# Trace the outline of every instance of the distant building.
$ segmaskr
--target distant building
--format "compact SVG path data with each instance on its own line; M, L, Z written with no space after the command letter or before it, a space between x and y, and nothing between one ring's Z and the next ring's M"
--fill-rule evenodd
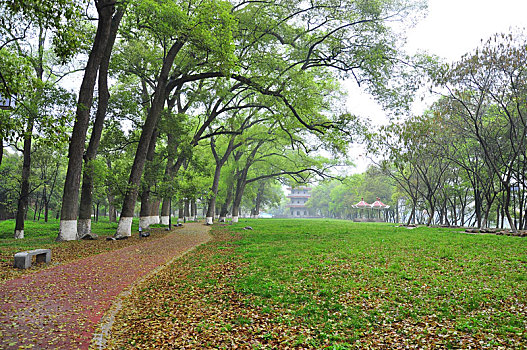
M286 205L289 209L289 213L291 217L307 217L311 216L308 209L305 205L311 195L311 188L304 186L292 188L290 187L286 189L290 191L290 194L286 197L290 199L290 203Z

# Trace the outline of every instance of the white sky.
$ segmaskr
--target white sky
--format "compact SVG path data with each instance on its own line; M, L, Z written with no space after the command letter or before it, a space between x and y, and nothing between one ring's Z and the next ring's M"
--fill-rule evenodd
M464 54L471 51L480 45L481 39L485 41L495 33L508 32L511 27L527 28L527 0L428 0L428 15L417 24L417 26L408 30L408 38L406 48L409 54L414 53L418 50L425 51L443 58L449 62L456 61ZM381 108L365 93L364 93L351 82L346 82L345 85L349 92L349 96L346 105L350 112L364 117L368 117L376 124L386 123L387 119ZM363 172L369 163L360 147L354 147L351 151L351 156L357 166L354 172ZM427 105L418 104L414 105L414 113L421 113Z

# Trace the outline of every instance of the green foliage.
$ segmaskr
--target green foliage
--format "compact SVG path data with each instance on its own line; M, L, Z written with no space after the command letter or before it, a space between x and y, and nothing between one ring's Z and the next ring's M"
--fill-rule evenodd
M0 43L3 45L12 43L26 38L26 32L28 27L39 28L52 33L55 52L62 63L68 62L81 48L85 47L87 36L87 28L81 18L88 2L87 0L45 0L36 2L29 0L12 1L8 0L0 0L0 10L3 16L3 24L0 30L0 34L4 34Z
M231 6L228 2L212 0L203 2L183 1L167 1L150 0L146 1L132 1L127 12L129 16L125 26L125 30L133 30L133 28L144 28L157 38L164 38L175 42L179 40L183 43L186 42L190 45L197 55L211 56L207 58L208 63L227 73L232 68L235 61L232 33L235 27L235 22L230 11ZM162 41L157 44L164 44Z
M312 194L306 205L320 216L336 218L352 218L359 212L351 207L362 199L369 203L373 203L378 196L382 202L393 207L392 195L395 189L390 178L381 172L379 168L372 166L365 173L352 175L340 180L333 180L323 181L313 188Z
M91 48L91 44L95 37L96 28L90 23L82 22L78 20L68 21L68 24L64 26L61 30L55 32L52 38L53 51L58 58L61 64L65 64L71 61L77 53L88 53Z
M15 212L19 193L20 173L22 162L21 158L15 154L8 154L3 157L2 163L0 166L0 174L3 180L0 184L0 206L6 214L10 214L11 217Z

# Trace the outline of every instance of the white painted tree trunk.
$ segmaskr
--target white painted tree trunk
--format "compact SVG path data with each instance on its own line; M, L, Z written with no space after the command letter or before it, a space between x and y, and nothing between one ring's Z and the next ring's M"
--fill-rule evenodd
M16 239L23 239L24 237L24 230L15 230L14 237Z
M233 216L232 221L234 223L238 223L238 218L240 217L236 216Z
M184 220L185 222L189 222L190 221L190 217L186 216L185 215Z
M117 229L115 236L116 238L125 237L130 237L131 235L131 229L133 217L120 217Z
M211 217L206 217L206 224L208 225L212 225L213 223L213 218Z
M150 222L151 226L153 224L158 224L160 223L160 219L159 215L155 215L150 217L151 218Z
M221 216L219 218L219 222L225 222L226 220L226 218Z
M141 229L145 229L149 228L150 224L150 216L141 216L139 220L139 227L141 227Z
M169 225L170 217L168 216L161 216L161 224L164 225Z
M83 238L82 237L86 234L91 234L91 219L79 219L77 223L77 239Z
M65 241L76 240L77 238L77 220L61 220L60 223L59 229L59 233L57 239L57 241Z

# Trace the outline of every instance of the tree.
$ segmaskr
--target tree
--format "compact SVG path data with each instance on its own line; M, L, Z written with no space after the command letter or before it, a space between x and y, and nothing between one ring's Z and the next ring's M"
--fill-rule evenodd
M465 130L469 129L469 137L473 138L481 148L484 162L499 182L500 189L503 193L503 210L512 231L517 232L517 226L510 213L513 183L524 182L520 164L525 152L527 123L525 107L526 96L525 73L525 63L527 59L524 36L521 32L509 34L496 34L472 54L467 55L440 76L439 83L448 89L447 98L451 100L456 112L463 116Z
M115 2L112 0L99 0L95 2L98 15L99 16L97 30L88 59L78 97L75 119L68 151L68 167L64 187L59 232L57 237L57 241L74 240L78 238L77 233L77 219L79 204L79 199L78 199L86 135L89 125L90 112L93 100L93 94L95 82L101 61L104 55L110 34Z
M210 54L210 59L217 62L224 60L228 65L232 58L231 30L233 22L226 3L219 1L209 1L205 3L195 4L188 1L184 11L182 5L174 1L161 4L154 1L144 1L135 6L132 12L143 28L150 28L155 36L162 37L164 46L163 64L157 76L155 89L151 107L145 120L128 182L128 187L123 203L121 215L116 235L118 237L131 235L131 222L139 185L147 155L150 142L160 114L163 109L167 94L171 89L167 87L170 72L177 55L186 44L207 50ZM159 22L157 18L165 18L168 22ZM215 16L209 16L212 12ZM171 17L173 21L168 21Z
M94 180L94 168L93 164L99 146L109 101L108 78L109 67L111 55L119 27L126 8L126 2L118 7L111 20L110 30L102 56L99 63L98 76L98 93L97 110L96 115L91 133L89 144L83 157L84 162L81 194L79 210L79 219L77 223L77 237L82 238L83 236L91 234L91 222Z
M30 192L31 159L32 145L34 138L34 130L37 126L41 136L47 137L51 143L56 139L60 142L63 137L60 131L64 130L69 115L68 110L71 105L71 95L56 86L57 79L51 72L50 63L51 59L45 59L46 49L45 51L46 29L41 21L33 26L37 31L36 46L30 39L26 41L21 38L13 45L16 50L16 60L19 60L21 65L26 64L31 68L32 72L23 77L17 77L23 79L24 83L18 83L17 107L12 113L11 118L17 119L18 123L10 123L11 135L18 134L23 143L23 148L19 148L15 139L12 146L23 154L23 160L14 236L16 239L24 238L24 225ZM46 79L44 77L45 72L52 76ZM21 84L25 85L25 89L20 89ZM11 81L14 76L10 75Z

